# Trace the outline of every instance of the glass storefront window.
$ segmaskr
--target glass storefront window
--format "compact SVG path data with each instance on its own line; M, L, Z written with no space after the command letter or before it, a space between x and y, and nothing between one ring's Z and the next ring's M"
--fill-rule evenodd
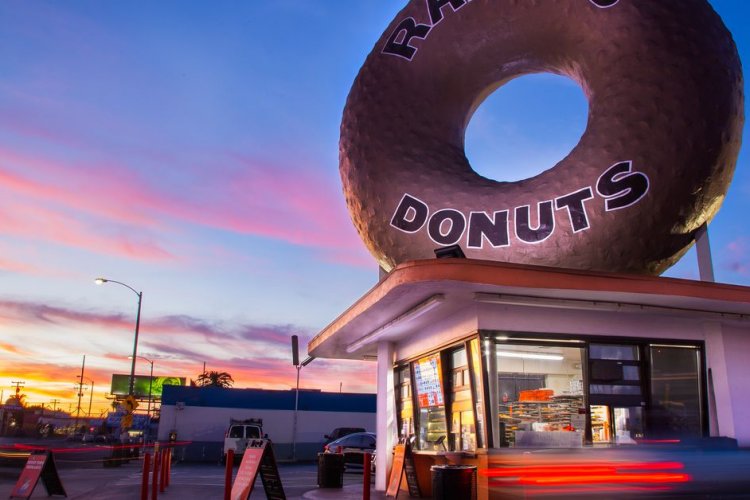
M630 345L602 344L590 344L589 358L593 359L622 360L635 361L639 359L637 346Z
M414 373L417 402L419 409L419 425L418 444L420 450L436 450L447 449L446 440L447 434L445 408L442 389L442 367L439 353L418 359L414 364Z
M445 411L444 407L434 407L430 408L420 408L420 422L419 449L441 451L447 450L447 445L445 441L447 434L445 419Z
M582 348L553 345L527 345L496 342L497 373L489 375L497 377L499 424L500 445L515 446L551 447L556 446L571 447L582 446L585 427L585 405L583 389Z
M485 447L485 429L484 422L485 418L484 414L483 395L483 373L479 338L474 338L469 343L470 355L474 380L472 385L473 397L475 404L476 426L476 431L475 436L477 447Z
M414 434L414 424L413 405L411 395L411 381L410 366L405 366L396 370L395 377L395 391L396 395L397 411L399 419L399 438L406 438Z
M701 409L701 373L700 352L697 347L650 346L651 368L651 406L647 420L648 437L657 438L676 438L700 436L702 432Z
M459 348L450 353L451 370L453 384L450 391L451 401L451 431L450 450L455 451L472 451L476 449L476 432L474 415L472 405L472 400L467 352L465 348Z
M597 384L590 384L590 394L610 394L633 395L638 395L642 392L639 386L629 385L619 385Z

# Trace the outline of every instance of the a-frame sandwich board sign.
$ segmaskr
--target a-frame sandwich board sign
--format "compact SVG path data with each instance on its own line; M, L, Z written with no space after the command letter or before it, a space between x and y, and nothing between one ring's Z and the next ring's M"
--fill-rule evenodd
M252 492L255 481L259 471L267 500L286 500L286 498L280 478L278 468L270 441L265 439L249 440L231 490L231 500L247 500Z
M26 499L30 498L40 478L47 492L48 496L57 495L67 496L57 470L52 452L48 450L41 452L34 452L29 456L16 484L11 493L9 498L14 499Z

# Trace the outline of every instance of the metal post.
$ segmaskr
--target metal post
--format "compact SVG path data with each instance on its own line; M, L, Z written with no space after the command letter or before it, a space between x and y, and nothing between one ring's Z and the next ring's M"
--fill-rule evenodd
M75 428L74 433L78 428L78 424L80 416L81 408L82 388L84 375L85 361L85 355L84 353L82 364L80 378L79 382L78 399L78 404L76 413L75 424Z
M149 361L150 363L150 376L149 391L147 411L148 421L148 434L150 437L151 415L151 405L152 395L153 373L153 365L154 365L153 361Z
M159 490L161 493L165 492L166 486L167 462L168 457L169 453L169 449L170 448L166 447L162 450L161 455L160 480Z
M128 395L134 395L134 385L135 371L137 352L137 348L139 333L139 329L141 309L142 299L143 292L139 292L129 285L119 281L108 279L100 277L95 280L95 283L100 285L109 282L118 284L127 288L134 292L138 297L138 302L133 349Z
M134 395L134 382L136 362L137 352L137 348L139 333L139 329L140 317L141 309L142 297L143 292L136 292L138 296L138 305L135 329L134 341L132 358L131 369L129 384L129 395Z
M695 245L698 259L699 275L701 281L715 282L712 260L707 223L705 223L695 232Z
M152 499L156 500L158 496L158 486L159 478L160 462L161 452L155 450L154 455L153 469L152 480Z
M370 500L370 494L371 472L371 455L368 451L363 454L363 500Z
M149 482L150 464L150 460L151 456L150 453L145 453L144 458L143 469L143 473L141 487L141 500L148 500L148 488Z
M94 380L92 379L90 379L91 383L90 402L89 404L88 417L91 418L92 403L93 399L94 387Z
M293 424L292 449L292 460L296 462L296 445L297 429L298 413L299 391L300 365L296 365L296 383L295 402L295 406Z
M226 458L225 471L225 481L224 496L224 500L231 500L232 481L232 477L234 458L234 450L230 448L227 452Z

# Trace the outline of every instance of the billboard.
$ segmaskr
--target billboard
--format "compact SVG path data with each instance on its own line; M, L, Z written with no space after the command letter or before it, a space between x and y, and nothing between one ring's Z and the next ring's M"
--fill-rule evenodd
M157 376L152 377L137 375L134 378L134 386L133 391L135 396L141 398L148 398L150 393L152 398L161 399L164 384L165 385L185 385L185 377L179 377ZM112 374L111 394L118 396L123 396L128 395L130 375L124 374Z

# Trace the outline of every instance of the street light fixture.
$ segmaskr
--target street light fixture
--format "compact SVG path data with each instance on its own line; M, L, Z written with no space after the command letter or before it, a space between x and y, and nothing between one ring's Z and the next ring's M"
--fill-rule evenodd
M95 283L99 285L110 282L124 286L134 292L138 297L138 304L136 320L132 359L129 383L129 395L134 395L134 385L135 369L137 354L137 349L139 330L142 297L143 293L137 291L127 284L114 280L113 280L100 277L95 279Z

